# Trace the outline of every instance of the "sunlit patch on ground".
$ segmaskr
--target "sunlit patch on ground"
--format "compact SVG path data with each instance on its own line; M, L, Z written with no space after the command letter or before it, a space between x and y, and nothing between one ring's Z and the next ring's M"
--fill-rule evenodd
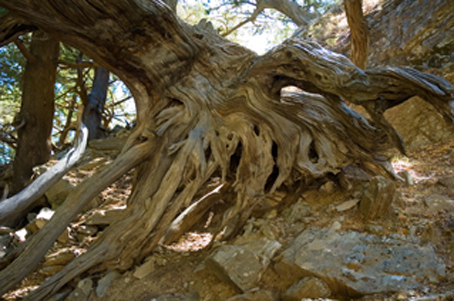
M406 171L411 174L412 177L415 183L417 183L423 180L427 180L430 179L430 176L428 177L418 173L418 172L414 170L415 165L417 165L420 163L416 160L412 160L405 157L403 158L398 158L392 161L392 165L397 174L403 171Z
M212 233L206 233L188 232L180 238L180 239L177 243L167 246L167 248L176 252L194 252L202 249L209 245L213 237Z

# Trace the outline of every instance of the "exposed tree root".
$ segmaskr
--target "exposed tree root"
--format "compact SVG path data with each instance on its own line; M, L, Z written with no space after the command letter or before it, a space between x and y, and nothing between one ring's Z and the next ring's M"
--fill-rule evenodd
M10 264L0 272L0 284L1 282L0 293L2 294L13 288L17 284L26 276L37 267L41 259L45 254L54 242L61 234L67 226L86 205L98 194L106 187L116 180L146 157L150 148L148 143L145 142L130 149L124 156L120 157L112 164L77 187L73 194L65 201L64 206L59 207L52 218L40 231L35 234L27 244L27 248Z
M219 231L228 225L230 235L239 230L255 208L284 185L292 186L310 182L337 173L345 166L356 164L373 174L394 175L381 154L395 145L404 153L404 148L399 136L383 117L383 112L415 95L421 96L432 104L450 121L454 120L451 103L454 88L441 78L402 68L361 70L345 57L328 51L313 43L292 38L262 57L221 38L206 26L189 27L180 23L169 9L160 2L118 1L107 4L96 0L96 9L82 0L71 1L84 14L74 15L75 9L67 11L64 5L37 5L38 11L21 4L38 0L18 0L13 3L0 0L0 4L22 16L34 16L38 25L60 38L78 46L86 53L108 66L127 83L135 98L138 109L138 125L116 162L83 183L32 240L27 248L13 263L0 273L0 282L9 284L1 289L2 293L9 290L31 271L63 230L91 198L128 170L137 165L135 183L122 219L112 224L102 232L87 252L74 260L28 297L37 301L49 296L74 277L86 271L91 272L108 269L126 270L146 257L160 241L179 214L190 207L211 177L220 177L222 183L230 183L228 193L235 196L225 213ZM346 107L344 99L363 106L371 113L372 121ZM91 31L77 25L82 15L87 24L91 22L96 29ZM286 93L282 89L290 85L297 86L305 92ZM51 22L53 16L66 25L58 27ZM124 11L125 18L115 14L119 10ZM294 194L287 202L298 199Z

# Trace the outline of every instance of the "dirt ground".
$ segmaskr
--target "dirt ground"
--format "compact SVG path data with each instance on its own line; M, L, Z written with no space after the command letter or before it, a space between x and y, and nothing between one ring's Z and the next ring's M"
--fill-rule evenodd
M263 216L257 216L250 224L252 229L261 223L266 223L271 232L284 247L299 233L309 226L322 228L331 226L335 221L341 221L343 230L365 231L380 235L395 233L417 236L435 245L440 256L444 257L447 267L447 279L439 285L427 288L423 291L400 292L387 295L363 297L363 300L404 300L426 296L427 300L449 300L450 296L454 296L454 277L452 273L454 258L454 140L408 151L410 157L396 156L393 160L394 169L398 172L407 171L411 176L414 185L400 183L398 188L402 196L392 207L388 216L376 221L365 221L356 207L340 212L334 208L346 202L351 196L333 182L329 188L324 187L304 192L302 196L303 201L310 206L312 214L305 218L289 221L284 213L276 210L265 212ZM94 284L89 300L150 300L163 294L184 295L187 300L224 300L240 293L207 271L200 268L205 257L215 248L224 242L217 242L207 248L211 237L209 221L216 218L217 211L208 212L206 217L207 223L198 225L194 231L185 235L179 242L169 246L160 246L144 261L153 260L153 271L140 279L135 276L137 268L123 273L114 280L102 297L95 294L96 283L104 274L84 274L67 285L62 291L71 292L80 279L91 278ZM132 183L132 175L130 174L105 190L99 198L70 226L69 239L66 243L56 243L49 255L66 248L76 255L84 253L96 236L82 235L78 228L83 226L90 217L104 210L121 209L129 195ZM40 284L52 271L42 272L45 268L41 266L37 271L25 279L19 288L3 296L7 300L16 300L21 298ZM278 294L288 287L273 270L271 265L261 280L260 287ZM65 178L75 185L93 172L94 168L74 170ZM109 162L109 157L102 160L98 167ZM241 241L243 233L235 239Z

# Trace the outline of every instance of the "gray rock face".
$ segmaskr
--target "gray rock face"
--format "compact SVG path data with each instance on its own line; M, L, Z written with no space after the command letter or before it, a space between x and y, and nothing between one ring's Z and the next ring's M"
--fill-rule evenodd
M90 278L86 278L81 280L80 280L77 286L74 290L65 300L66 301L84 301L88 300L93 286L93 282Z
M320 230L308 229L298 236L286 250L282 252L282 260L275 265L276 270L281 276L291 278L295 281L308 276L316 276L326 283L334 293L353 297L370 294L383 293L420 288L425 285L441 281L445 276L445 266L430 244L419 245L419 240L415 238L411 240L401 235L380 236L355 232L339 232L327 229Z
M251 290L260 279L263 267L258 257L251 251L241 246L231 245L227 245L221 247L212 255L207 258L205 262L206 266L210 269L222 280L235 286L241 291Z
M269 265L270 259L281 246L278 242L264 238L246 243L242 245L226 245L222 246L212 254L205 260L205 266L209 269L221 279L244 292L250 290L255 287L260 280L263 272Z
M96 293L99 297L103 297L103 296L109 287L116 278L120 277L120 274L116 271L112 271L107 274L102 278L98 281L98 284L96 288Z

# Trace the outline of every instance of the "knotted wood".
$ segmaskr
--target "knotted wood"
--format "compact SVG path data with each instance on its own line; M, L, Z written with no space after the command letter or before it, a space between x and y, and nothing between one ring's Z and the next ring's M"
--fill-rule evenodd
M86 253L79 256L30 295L28 299L41 300L53 294L66 283L83 272L110 269L127 270L144 258L157 244L178 215L197 201L196 196L212 177L220 178L234 198L226 201L232 206L224 212L222 225L238 229L249 216L252 208L286 185L322 178L328 174L336 174L345 166L355 164L373 174L382 174L392 178L392 172L383 161L383 152L395 146L405 151L398 135L383 117L383 111L417 94L435 106L451 122L454 116L450 105L453 99L453 87L441 78L404 68L361 70L344 56L325 50L317 44L292 38L261 57L238 45L222 38L206 23L191 27L178 20L169 8L159 1L122 0L113 2L75 0L69 1L18 0L13 2L0 0L0 4L18 16L28 19L47 32L76 47L119 76L129 87L137 104L138 124L115 163L80 185L46 226L31 239L30 246L8 267L0 272L0 283L9 283L0 290L6 292L35 267L52 243L83 207L86 201L132 167L137 166L135 183L122 218L105 229ZM346 107L344 100L365 106L372 114L373 121ZM299 87L303 92L288 92L282 89L290 85Z

